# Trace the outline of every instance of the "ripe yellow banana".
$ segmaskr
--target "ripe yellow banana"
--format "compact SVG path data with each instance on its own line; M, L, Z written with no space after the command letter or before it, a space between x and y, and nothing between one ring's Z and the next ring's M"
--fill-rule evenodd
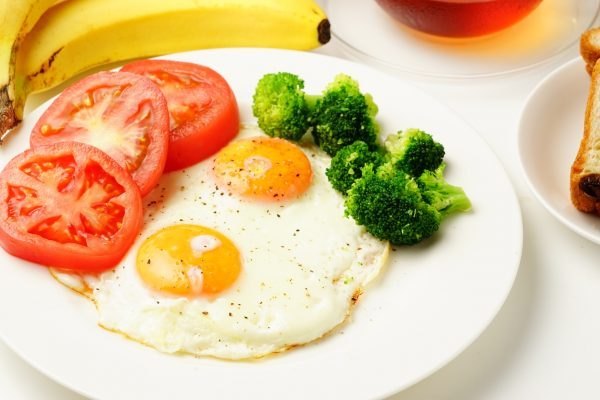
M14 69L17 51L20 47L25 36L31 29L45 11L59 1L57 0L0 0L0 103L10 102L14 97ZM9 125L13 125L17 123L17 117L11 108L0 108L0 126Z
M15 96L6 103L0 98L0 112L9 108L20 121L26 97L31 93L50 88L85 70L111 62L203 48L246 46L288 48L301 50L315 48L327 42L330 38L329 23L324 13L313 0L70 0L56 6L44 14L23 42L17 54L15 69ZM0 126L0 133L4 133L13 126Z

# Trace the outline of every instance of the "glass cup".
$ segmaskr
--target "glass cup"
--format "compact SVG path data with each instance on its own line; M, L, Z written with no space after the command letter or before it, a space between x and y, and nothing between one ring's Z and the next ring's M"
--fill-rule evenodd
M375 0L390 16L399 22L418 31L437 36L455 38L464 38L481 36L495 33L512 25L524 18L538 6L542 0Z

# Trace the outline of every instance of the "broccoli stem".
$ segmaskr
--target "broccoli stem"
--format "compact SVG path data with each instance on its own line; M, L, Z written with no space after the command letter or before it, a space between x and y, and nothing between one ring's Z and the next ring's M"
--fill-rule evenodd
M446 183L438 190L437 196L435 197L436 201L430 204L441 213L444 217L452 213L468 211L471 207L471 203L462 188Z
M316 104L322 97L321 95L317 95L305 94L304 98L307 106L310 111L311 109L311 111L315 109Z
M424 200L440 212L440 214L444 217L453 213L468 211L471 207L471 202L461 187L455 186L448 183L443 176L443 172L446 164L442 164L436 171L426 171L419 177L418 182Z

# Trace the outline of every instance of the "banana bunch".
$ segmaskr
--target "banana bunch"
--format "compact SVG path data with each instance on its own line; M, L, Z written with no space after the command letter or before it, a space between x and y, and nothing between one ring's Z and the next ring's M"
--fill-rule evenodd
M0 134L4 134L22 120L25 101L29 94L51 88L79 73L100 65L130 59L204 48L252 46L305 50L315 48L330 40L330 26L325 14L313 0L48 0L0 0Z

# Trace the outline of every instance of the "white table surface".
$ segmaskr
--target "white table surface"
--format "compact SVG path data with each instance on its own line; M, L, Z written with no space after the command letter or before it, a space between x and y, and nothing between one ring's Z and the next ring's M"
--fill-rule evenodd
M573 233L552 217L533 196L520 171L517 149L517 133L519 118L527 96L537 83L552 70L578 54L576 47L551 63L524 73L493 79L452 82L414 80L415 84L444 102L461 115L477 129L500 158L515 187L522 208L524 227L524 245L521 265L515 284L503 308L492 323L476 342L449 364L428 378L394 396L390 400L443 400L600 399L600 264L600 247ZM84 398L60 386L36 371L0 342L0 399L21 400L41 399L50 400L79 400ZM316 52L337 56L344 56L335 40ZM55 92L35 96L29 105L39 104Z

